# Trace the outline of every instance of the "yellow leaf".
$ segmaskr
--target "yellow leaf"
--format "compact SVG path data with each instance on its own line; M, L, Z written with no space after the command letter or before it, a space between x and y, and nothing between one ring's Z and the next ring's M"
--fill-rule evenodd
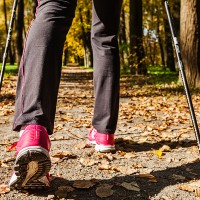
M159 157L161 157L163 154L163 152L159 150L155 151L152 153L156 155Z

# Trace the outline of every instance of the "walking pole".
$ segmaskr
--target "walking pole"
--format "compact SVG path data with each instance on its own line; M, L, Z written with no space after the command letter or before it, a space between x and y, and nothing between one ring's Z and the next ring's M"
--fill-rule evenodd
M186 77L184 69L184 66L182 61L181 52L179 47L179 43L177 38L176 33L173 22L171 13L170 12L169 4L167 0L164 0L165 7L168 18L169 23L172 36L173 41L176 54L178 60L178 64L179 70L180 71L183 84L186 95L187 100L190 112L190 114L194 130L198 146L199 151L200 153L200 135L198 126L196 118L192 101Z
M18 1L19 0L14 0L13 6L12 9L12 13L10 21L9 26L7 37L6 44L3 56L3 60L2 65L0 77L0 92L1 90L3 79L5 68L8 51L8 48L11 40L12 30L14 22L15 16L16 16L16 12Z

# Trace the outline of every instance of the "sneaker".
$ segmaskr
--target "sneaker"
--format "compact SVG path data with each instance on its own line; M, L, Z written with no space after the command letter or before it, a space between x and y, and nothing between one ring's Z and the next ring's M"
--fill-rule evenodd
M25 129L22 135L16 145L16 158L14 168L14 172L10 180L9 184L10 188L21 189L38 189L43 188L49 186L48 172L49 172L51 167L51 163L49 154L50 148L50 140L48 134L46 130L43 126L39 125L28 125Z
M89 132L88 139L91 144L95 144L95 150L101 152L106 152L104 153L108 152L115 151L114 136L114 134L107 134L96 132L98 131L94 128Z

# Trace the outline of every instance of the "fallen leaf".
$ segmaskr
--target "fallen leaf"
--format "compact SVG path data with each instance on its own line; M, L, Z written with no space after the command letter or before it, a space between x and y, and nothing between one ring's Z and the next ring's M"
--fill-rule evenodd
M67 192L64 190L58 190L54 192L56 193L55 194L59 199L64 198L65 199L67 195Z
M55 137L51 137L50 140L53 141L59 141L67 139L63 136L53 136Z
M167 145L163 145L159 150L159 151L164 152L170 152L171 150L171 148Z
M137 183L136 182L132 182L128 183L129 182L124 182L120 185L122 186L128 190L136 191L139 192L140 190L140 189Z
M61 191L65 191L67 193L74 191L74 188L70 186L61 186L57 188L59 189L57 190Z
M78 181L74 181L73 186L73 187L83 189L85 189L93 187L95 184L93 181L87 180L76 180Z
M162 151L158 150L156 151L154 151L153 154L157 155L159 158L162 157L163 153Z
M53 195L48 195L47 198L47 200L53 200L55 196Z
M4 163L1 163L0 161L0 165L1 167L10 168L10 166Z
M125 154L124 157L124 158L131 159L129 158L134 158L135 156L134 152L129 152Z
M105 198L113 195L114 191L112 189L113 185L105 184L102 185L98 187L97 187L96 191L96 195L100 197L101 198Z
M137 169L142 168L143 168L145 167L141 164L134 164L131 166Z
M110 153L109 154L107 153L108 154L103 154L103 158L105 158L109 161L110 161L114 160L114 156Z
M84 166L91 166L99 162L92 159L85 158L81 158L80 161L80 163Z
M52 157L61 159L65 157L70 158L76 158L76 155L69 151L59 151L55 153L52 155Z
M75 149L79 149L90 148L91 147L90 144L89 145L86 141L82 141L84 142L81 142L75 145Z
M15 157L10 157L6 158L3 160L2 159L2 163L7 163L15 160Z
M148 178L149 179L156 178L154 175L150 174L139 174L138 177L143 178Z
M100 165L99 163L99 166L98 166L100 170L109 170L113 168L111 167L109 162L107 161L102 161Z
M186 177L182 176L183 175L172 174L172 176L171 177L176 180L186 180Z
M122 156L124 156L126 153L127 152L119 151L117 153Z
M60 158L56 157L51 157L51 163L54 164L59 162Z
M0 186L0 194L4 194L10 192L10 189L8 185L2 184Z
M112 169L116 171L120 172L125 175L130 175L135 173L139 171L138 170L133 168L134 167L126 165L124 166L118 166L114 165L116 166L112 166Z

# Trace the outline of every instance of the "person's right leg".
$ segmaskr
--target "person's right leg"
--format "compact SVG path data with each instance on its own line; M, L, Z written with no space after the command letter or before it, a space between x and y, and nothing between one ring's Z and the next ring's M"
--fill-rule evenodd
M19 140L17 144L17 154L15 162L14 172L11 178L9 185L11 188L22 189L32 189L44 187L45 185L41 179L44 176L49 172L51 163L50 162L49 152L50 148L50 142L48 134L52 134L55 115L56 106L61 70L63 48L66 35L71 25L74 16L76 4L76 0L38 0L39 4L37 10L36 17L30 28L25 45L23 54L20 65L17 89L15 113L13 129L21 132ZM23 129L25 130L23 132L19 131Z
M119 103L119 89L120 67L119 53L118 42L118 31L119 27L120 17L121 8L123 0L93 0L92 34L91 38L92 40L93 53L94 67L94 85L95 99L94 114L92 124L94 128L90 131L89 136L89 141L96 144L95 148L97 151L106 152L114 150L114 133L116 129L118 117Z

